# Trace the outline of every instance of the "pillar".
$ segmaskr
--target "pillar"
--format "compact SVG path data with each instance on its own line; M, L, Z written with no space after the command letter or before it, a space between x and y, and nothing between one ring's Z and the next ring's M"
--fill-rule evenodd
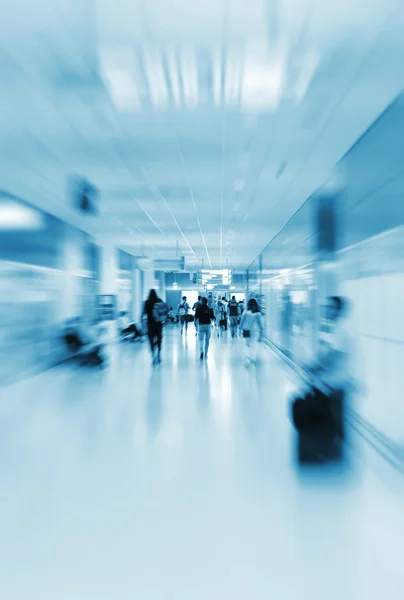
M132 311L131 318L134 322L139 323L141 319L143 302L141 280L141 271L137 268L132 269Z
M85 261L84 235L82 231L66 225L63 243L63 249L61 253L61 276L62 280L61 285L62 290L60 308L60 320L62 321L81 316L82 275L84 275Z
M103 295L110 295L116 297L118 290L119 260L119 255L116 246L109 244L103 244L100 249L100 293Z
M322 195L316 199L316 247L317 269L317 283L320 302L327 297L336 294L338 289L336 262L337 240L337 230L336 217L337 195Z
M320 194L315 200L315 230L316 282L316 330L319 328L321 317L321 308L329 296L337 295L339 287L338 278L338 267L336 259L338 230L337 232L337 210L339 194L337 193Z
M165 301L166 297L166 283L165 272L163 271L157 271L156 274L157 292L160 298Z
M100 296L111 296L111 303L102 297L102 302L106 310L100 312L104 321L104 325L108 331L107 336L109 341L114 341L117 337L117 306L119 267L119 252L115 245L108 243L103 243L100 247ZM112 311L110 312L108 307L112 303Z

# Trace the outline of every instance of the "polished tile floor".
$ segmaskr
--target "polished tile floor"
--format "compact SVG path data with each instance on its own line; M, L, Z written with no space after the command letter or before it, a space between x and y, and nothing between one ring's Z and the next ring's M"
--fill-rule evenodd
M263 348L258 366L244 369L242 340L214 340L208 362L201 365L198 356L193 328L182 339L177 329L166 332L163 364L153 370L146 345L113 347L111 366L103 372L63 366L0 391L0 598L7 600L332 600L402 599L404 586L404 509L400 484L389 487L366 462L353 455L345 469L317 469L304 473L296 467L287 404L293 385L277 359Z

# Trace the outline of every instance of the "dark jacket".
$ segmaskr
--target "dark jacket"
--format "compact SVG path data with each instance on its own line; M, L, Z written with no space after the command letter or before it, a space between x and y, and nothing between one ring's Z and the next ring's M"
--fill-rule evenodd
M206 305L200 305L196 310L195 317L198 321L200 325L210 325L212 321L216 320L214 314L213 310Z
M162 324L156 321L153 314L153 310L154 306L159 300L152 301L148 300L147 300L144 305L144 309L143 314L147 316L147 320L148 330L155 330L162 326Z

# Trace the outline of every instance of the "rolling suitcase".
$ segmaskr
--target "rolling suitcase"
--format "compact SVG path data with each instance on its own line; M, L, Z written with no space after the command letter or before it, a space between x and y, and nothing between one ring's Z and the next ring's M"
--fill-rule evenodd
M327 396L318 390L314 390L304 398L297 398L292 404L292 419L298 434L297 439L297 457L300 464L320 463L329 461L342 459L342 444L345 434L343 400L343 392L336 392Z

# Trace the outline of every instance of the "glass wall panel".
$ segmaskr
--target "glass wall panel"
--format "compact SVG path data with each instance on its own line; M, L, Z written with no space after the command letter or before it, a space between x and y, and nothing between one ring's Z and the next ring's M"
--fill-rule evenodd
M268 339L286 351L294 354L297 360L308 361L312 358L314 350L315 330L315 272L313 259L314 253L315 230L313 229L314 217L314 199L310 199L303 206L263 251L261 260L262 270L259 283L255 287L260 288L265 299L266 311L266 331Z

